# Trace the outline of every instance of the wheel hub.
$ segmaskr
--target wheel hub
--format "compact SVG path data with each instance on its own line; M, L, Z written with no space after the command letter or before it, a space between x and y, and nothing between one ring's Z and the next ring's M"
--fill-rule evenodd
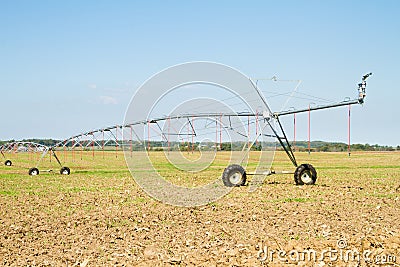
M305 184L306 182L306 184L311 182L312 180L310 173L306 171L307 172L305 172L301 175L301 179Z
M233 173L230 177L230 181L232 184L236 184L240 183L240 182L242 178L242 176L240 172L237 172Z

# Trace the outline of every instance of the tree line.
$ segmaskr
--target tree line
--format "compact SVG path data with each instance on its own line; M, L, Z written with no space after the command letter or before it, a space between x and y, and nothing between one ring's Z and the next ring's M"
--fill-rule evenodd
M170 147L171 150L202 149L207 150L211 150L215 149L220 150L241 150L247 144L243 142L236 142L230 143L224 142L220 144L210 143L201 145L197 143L183 142L185 143L171 142ZM340 142L310 141L310 147L311 151L320 152L343 152L348 150L348 145L344 143ZM400 151L400 145L396 146L389 146L376 144L372 145L367 143L368 144L351 144L350 149L354 151ZM48 146L54 146L62 140L48 139L41 139L33 138L29 139L17 140L24 142L33 142ZM290 144L295 151L308 151L308 141L296 141L296 143L290 142ZM267 142L261 143L255 143L252 148L252 150L261 150L263 146L271 147L276 146L277 150L281 150L279 143ZM150 141L150 147L154 150L162 150L166 148L165 142L157 141ZM134 150L140 150L144 143L137 143ZM1 145L11 142L15 142L15 140L2 140L0 144ZM115 142L108 142L108 146L116 146ZM144 141L147 147L148 142Z

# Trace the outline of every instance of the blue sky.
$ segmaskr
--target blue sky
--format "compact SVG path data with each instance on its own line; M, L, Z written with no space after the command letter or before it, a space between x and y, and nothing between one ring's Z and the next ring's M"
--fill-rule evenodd
M128 103L135 91L148 77L169 66L190 61L214 61L234 67L251 77L273 77L301 80L300 92L340 101L345 97L356 97L356 86L362 75L368 72L375 73L368 81L366 104L352 108L352 142L400 146L399 134L400 130L398 104L400 97L397 78L400 72L400 1L19 1L0 1L0 80L2 125L0 129L0 140L30 138L65 138L84 131L122 123ZM312 113L312 140L347 141L346 108ZM297 139L307 139L306 116L299 115ZM284 121L288 132L292 131L291 118Z

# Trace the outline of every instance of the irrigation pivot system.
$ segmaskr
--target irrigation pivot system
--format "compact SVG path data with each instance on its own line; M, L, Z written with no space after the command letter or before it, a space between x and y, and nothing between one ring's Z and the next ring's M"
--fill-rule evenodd
M53 156L61 167L60 174L70 174L70 169L67 167L63 167L54 150L56 148L51 147L41 144L33 142L25 141L15 141L4 144L0 146L0 152L5 161L3 162L7 166L12 166L13 162L4 155L9 154L23 153L34 154L38 154L40 155L38 160L36 166L29 169L29 175L39 175L39 164L48 153ZM49 172L53 170L47 170Z
M112 150L118 158L118 151L124 151L125 155L135 160L136 152L148 154L152 151L163 151L170 162L179 169L189 171L205 169L209 166L208 161L213 160L217 151L226 150L231 151L232 158L222 174L222 181L225 186L230 187L245 185L247 176L253 176L252 182L257 177L281 173L286 174L294 174L294 180L297 185L310 185L316 183L317 173L314 167L309 164L298 164L294 152L281 123L280 118L288 115L357 104L363 104L366 96L366 80L373 73L368 73L362 77L362 81L358 85L358 95L355 99L298 109L294 109L272 112L268 106L265 98L255 82L248 78L249 90L241 94L248 95L247 102L257 101L257 107L262 106L258 109L246 109L239 111L234 111L231 107L237 105L226 98L214 102L204 97L195 103L187 102L186 108L182 109L178 107L167 115L161 112L153 112L143 119L141 118L119 125L93 130L70 137L53 146L46 146L30 142L13 142L0 146L0 151L5 165L12 166L12 161L6 157L7 153L40 152L36 166L29 169L29 175L38 175L40 163L46 155L53 156L60 167L60 174L69 175L71 170L62 163L62 153L69 153L73 161L82 158L82 153L92 153L92 158L100 151L110 154ZM295 169L294 171L274 171L266 161L274 148L268 140L282 147ZM260 163L256 170L251 172L245 170L250 151L256 147L265 152L259 159ZM178 163L184 158L183 153L193 154L197 153L201 156L201 160ZM228 145L226 141L229 137L231 141ZM161 98L160 106L164 106ZM202 92L208 92L205 88ZM206 156L213 153L214 156Z
M363 104L366 96L366 81L368 77L372 75L372 73L368 73L362 77L362 81L358 85L358 97L352 100L349 100L336 103L305 108L278 112L274 112L273 114L264 114L264 118L270 126L274 133L274 137L277 139L291 161L295 168L294 177L295 183L298 185L308 185L315 184L317 177L317 173L314 167L310 164L304 164L298 165L294 153L279 119L279 117L287 115L332 108L343 106L348 106L356 104ZM246 177L246 172L241 166L233 165L226 168L223 175L224 183L229 186L240 185L245 183ZM283 135L281 137L269 122L271 117L275 118ZM262 174L269 175L274 174L277 172L271 171ZM292 173L290 172L284 171L280 173Z

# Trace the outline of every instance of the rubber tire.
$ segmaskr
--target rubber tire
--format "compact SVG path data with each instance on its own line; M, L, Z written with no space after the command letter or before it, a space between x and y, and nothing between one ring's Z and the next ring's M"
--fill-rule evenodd
M29 175L34 176L39 175L39 171L35 166L34 168L30 168L29 171Z
M7 166L12 166L12 161L11 160L7 160L3 163Z
M243 186L246 182L246 173L243 167L239 165L235 164L231 165L229 165L224 171L222 177L223 182L225 186L230 187ZM237 177L232 177L236 174L241 176ZM238 180L234 180L231 178L234 178Z
M314 167L310 164L301 164L301 165L297 167L295 172L294 174L294 178L296 185L314 185L317 179L317 173Z
M60 174L65 175L69 175L70 173L70 169L67 167L62 167L60 170Z

